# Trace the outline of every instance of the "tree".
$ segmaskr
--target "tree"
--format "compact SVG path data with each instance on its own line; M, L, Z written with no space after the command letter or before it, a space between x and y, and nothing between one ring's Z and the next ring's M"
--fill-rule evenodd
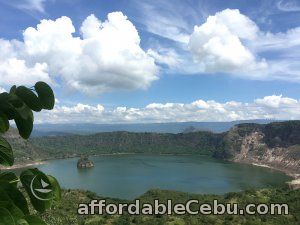
M27 200L22 192L17 185L20 181L24 188L34 209L39 212L43 212L51 207L54 202L60 200L61 196L61 190L57 181L54 177L47 175L35 168L24 170L19 177L14 172L4 172L0 173L0 225L41 225L46 224L38 217L30 214ZM55 104L55 100L53 91L49 85L43 82L37 82L34 87L30 88L23 86L13 86L9 93L5 92L0 94L0 133L4 133L8 131L10 126L10 121L14 120L21 137L25 139L29 138L33 128L34 116L32 111L39 112L44 109L48 110L52 110ZM0 136L0 164L11 167L14 163L13 151L11 145L6 141L4 137Z

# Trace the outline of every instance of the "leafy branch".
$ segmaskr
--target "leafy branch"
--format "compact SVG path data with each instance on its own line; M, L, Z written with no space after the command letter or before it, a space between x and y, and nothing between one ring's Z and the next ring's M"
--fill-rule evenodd
M30 215L28 203L24 195L17 186L20 181L29 197L31 203L35 210L39 212L43 212L51 207L54 202L60 200L61 196L61 190L57 181L54 177L47 175L35 168L24 170L19 177L14 172L4 172L0 173L0 225L41 225L45 224L39 217ZM55 103L55 99L53 91L49 85L43 82L37 82L34 87L28 88L24 86L12 86L9 93L5 92L0 94L0 133L4 133L8 131L10 127L10 120L14 121L21 137L27 139L30 137L33 127L34 118L33 111L38 112L44 109L48 110L52 110ZM0 164L11 167L14 163L14 158L13 151L11 146L4 137L0 136Z

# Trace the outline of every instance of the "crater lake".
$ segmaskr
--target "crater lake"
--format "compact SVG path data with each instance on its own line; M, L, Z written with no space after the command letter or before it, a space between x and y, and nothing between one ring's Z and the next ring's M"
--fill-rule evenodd
M111 197L125 199L134 199L141 195L150 189L162 189L173 190L203 194L221 194L245 190L251 188L259 188L281 186L291 178L281 172L261 167L218 160L203 156L182 156L160 155L140 155L130 154L128 155L108 155L89 157L95 165L93 168L81 169L76 168L78 158L60 159L47 161L45 164L37 166L40 170L57 178L63 188L82 189L93 191L100 196Z

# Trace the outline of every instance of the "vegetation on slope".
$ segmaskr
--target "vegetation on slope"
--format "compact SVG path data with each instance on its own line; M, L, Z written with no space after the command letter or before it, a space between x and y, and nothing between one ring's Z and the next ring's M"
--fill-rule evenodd
M168 153L173 154L200 154L211 155L215 150L221 146L223 134L214 134L210 132L198 132L183 134L184 133L176 134L142 133L118 132L110 132L108 133L100 133L92 135L84 135L62 136L35 138L31 140L33 144L39 147L44 147L47 152L54 156L58 156L72 154L90 154L113 153L157 153L164 154Z
M127 202L116 199L101 198L90 192L75 190L65 190L63 193L62 201L56 205L52 210L42 214L43 219L50 225L63 225L67 224L80 225L97 225L101 224L124 225L182 225L188 224L191 225L204 225L211 224L216 225L220 224L233 225L283 225L287 224L292 225L298 225L300 222L300 190L296 190L292 191L284 188L280 189L273 189L251 190L238 193L230 193L223 196L213 195L205 195L191 194L173 191L153 190L149 191L139 198L143 202L150 203L159 198L160 202L165 202L169 199L173 199L173 203L183 203L191 199L196 199L203 203L212 203L215 198L220 203L239 203L242 207L248 203L287 203L289 206L290 215L244 215L240 216L226 215L185 215L181 216L175 215L165 216L148 216L112 215L77 216L76 212L79 203L89 202L93 199L106 199L108 203L115 202Z
M42 160L49 158L50 158L50 156L46 150L45 152L43 147L39 147L35 145L29 140L23 139L19 134L17 129L11 128L10 129L10 130L2 136L11 144L14 151L15 160L16 164Z

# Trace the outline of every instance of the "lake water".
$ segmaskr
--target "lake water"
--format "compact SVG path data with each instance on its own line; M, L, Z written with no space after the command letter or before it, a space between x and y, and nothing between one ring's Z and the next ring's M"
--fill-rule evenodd
M227 192L240 191L252 187L268 187L281 185L290 178L282 173L265 168L247 165L220 161L202 156L164 156L142 155L113 155L111 156L104 156L90 157L96 167L88 169L77 169L77 164L78 158L65 159L48 161L47 164L37 166L40 170L57 178L63 188L76 188L89 190L106 197L115 197L125 199L133 199L141 195L150 189L156 188L206 194L222 194Z

